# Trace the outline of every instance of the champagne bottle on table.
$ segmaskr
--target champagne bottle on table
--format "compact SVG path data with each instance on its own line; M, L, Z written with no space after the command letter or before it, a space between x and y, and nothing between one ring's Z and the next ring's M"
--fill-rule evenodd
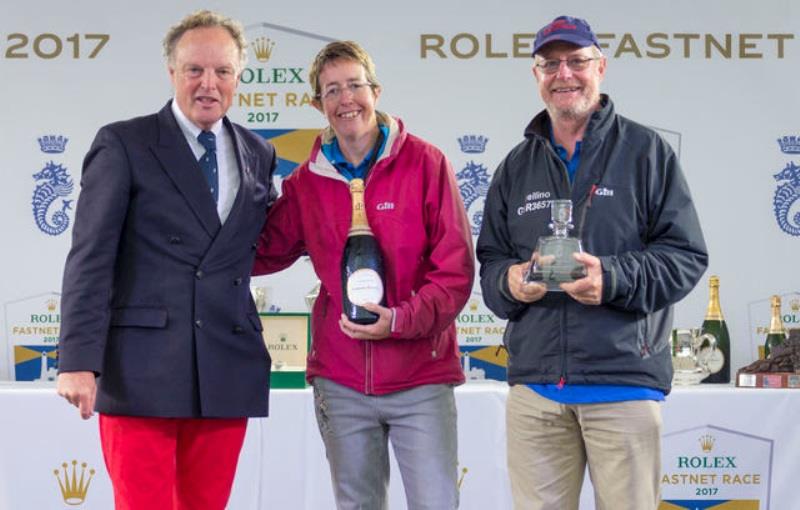
M364 179L353 179L349 182L352 202L352 214L351 225L343 254L341 266L343 302L343 311L350 321L360 324L374 324L378 319L378 315L360 306L368 302L379 304L385 306L384 277L383 261L377 241L368 224L364 199Z
M709 278L709 300L705 319L701 327L701 334L712 334L716 339L716 345L700 351L710 372L709 376L701 382L706 383L730 383L731 348L728 328L720 307L719 291L720 281L719 277L714 275Z
M772 350L777 346L783 344L786 338L786 330L782 321L781 314L781 298L777 295L773 295L771 299L771 319L769 328L764 345L765 358L769 358Z

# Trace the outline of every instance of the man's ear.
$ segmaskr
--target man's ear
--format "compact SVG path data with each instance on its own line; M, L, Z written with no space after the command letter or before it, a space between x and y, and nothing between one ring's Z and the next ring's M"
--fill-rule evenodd
M541 80L539 80L538 70L535 63L534 63L531 68L532 73L537 83Z

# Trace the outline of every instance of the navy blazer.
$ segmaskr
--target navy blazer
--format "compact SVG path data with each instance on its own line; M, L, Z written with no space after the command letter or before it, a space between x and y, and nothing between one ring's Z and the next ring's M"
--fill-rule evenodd
M232 136L241 177L239 190L227 220L222 225L204 176L167 103L160 113L111 124L100 129L84 161L71 248L66 261L62 291L59 372L88 370L99 374L96 410L108 414L163 417L235 417L267 415L270 359L261 335L262 327L248 287L259 233L275 195L271 177L277 161L273 147L258 136L224 118L224 126Z

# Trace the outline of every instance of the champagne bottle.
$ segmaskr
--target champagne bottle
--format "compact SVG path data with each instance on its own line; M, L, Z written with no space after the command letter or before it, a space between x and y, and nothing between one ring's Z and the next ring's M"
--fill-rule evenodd
M350 190L352 201L352 220L341 263L343 311L350 321L360 324L374 324L378 319L378 315L367 310L360 305L369 302L385 306L384 278L383 261L377 241L368 224L364 199L364 180L353 178L350 182Z
M777 295L773 295L771 299L771 319L769 328L764 345L765 357L769 358L772 350L777 346L783 344L786 338L786 330L782 321L781 314L781 298Z
M719 288L720 282L719 277L714 275L709 278L709 300L705 319L701 327L701 334L712 334L716 339L716 345L715 349L708 358L708 367L711 373L703 382L708 383L730 383L730 359L731 353L729 331L721 310L719 296Z

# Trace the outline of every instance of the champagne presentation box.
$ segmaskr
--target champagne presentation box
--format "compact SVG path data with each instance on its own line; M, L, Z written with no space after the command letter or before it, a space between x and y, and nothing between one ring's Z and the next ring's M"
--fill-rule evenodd
M263 337L272 361L270 380L270 388L291 388L300 389L306 387L306 358L311 344L310 319L310 313L259 313L263 329Z
M740 373L736 377L736 386L744 388L787 388L800 389L800 373L786 372Z

